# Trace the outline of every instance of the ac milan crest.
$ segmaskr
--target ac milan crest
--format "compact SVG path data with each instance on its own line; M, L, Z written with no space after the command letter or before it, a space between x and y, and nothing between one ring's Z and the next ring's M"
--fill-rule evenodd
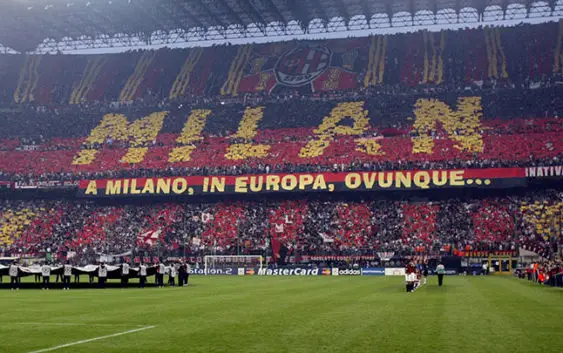
M290 50L283 55L277 63L274 70L277 81L281 84L292 87L302 86L312 81L320 76L330 67L331 57L331 51L325 46L300 46Z

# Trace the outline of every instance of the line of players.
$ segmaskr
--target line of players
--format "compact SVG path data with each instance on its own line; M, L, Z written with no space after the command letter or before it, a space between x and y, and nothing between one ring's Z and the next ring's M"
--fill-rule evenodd
M163 263L159 263L156 270L155 283L158 288L164 287L164 278L167 273L169 277L168 282L170 286L176 286L176 278L178 278L178 286L186 286L188 285L191 268L188 263L176 262L178 263L171 263L167 266ZM45 263L41 267L41 273L36 275L36 282L42 278L42 289L49 290L50 288L51 266ZM9 267L9 273L11 290L19 290L20 279L18 266L15 260ZM62 277L63 290L69 290L73 273L73 268L68 260L63 266ZM104 262L100 262L97 270L98 284L98 288L105 288L108 276L108 269ZM120 271L121 285L124 287L128 285L131 267L127 262L123 262L120 266ZM139 287L144 289L147 282L147 265L141 262L138 269L139 277ZM74 283L78 283L80 274L74 270ZM90 285L94 283L95 273L89 273Z

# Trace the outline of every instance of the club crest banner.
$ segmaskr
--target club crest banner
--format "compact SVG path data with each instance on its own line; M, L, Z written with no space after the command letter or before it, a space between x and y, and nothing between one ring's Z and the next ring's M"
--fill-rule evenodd
M360 68L365 66L369 52L370 45L368 37L354 40L337 40L306 42L294 42L259 45L249 45L240 47L231 65L231 69L221 92L224 95L236 95L240 93L265 92L269 94L288 89L305 89L306 91L317 92L356 88L360 77Z

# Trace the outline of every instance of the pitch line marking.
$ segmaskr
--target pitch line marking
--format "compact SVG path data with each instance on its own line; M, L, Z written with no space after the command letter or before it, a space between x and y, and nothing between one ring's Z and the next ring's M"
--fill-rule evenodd
M105 339L133 333L150 329L157 327L155 326L146 326L139 328L135 329L121 332L117 333L93 338L69 343L61 345L43 349L29 352L27 353L40 353L52 351L68 347L82 344Z
M14 323L12 324L19 325L42 326L80 326L103 327L111 327L120 326L137 327L141 327L145 325L120 324L110 324L82 323L67 323L45 322L21 322L19 323Z

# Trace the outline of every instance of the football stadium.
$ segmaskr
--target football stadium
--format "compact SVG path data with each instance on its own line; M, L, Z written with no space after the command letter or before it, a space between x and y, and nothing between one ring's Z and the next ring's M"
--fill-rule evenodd
M413 352L422 353L547 353L563 351L563 20L563 0L1 0L0 5L0 353L222 352L315 353Z

